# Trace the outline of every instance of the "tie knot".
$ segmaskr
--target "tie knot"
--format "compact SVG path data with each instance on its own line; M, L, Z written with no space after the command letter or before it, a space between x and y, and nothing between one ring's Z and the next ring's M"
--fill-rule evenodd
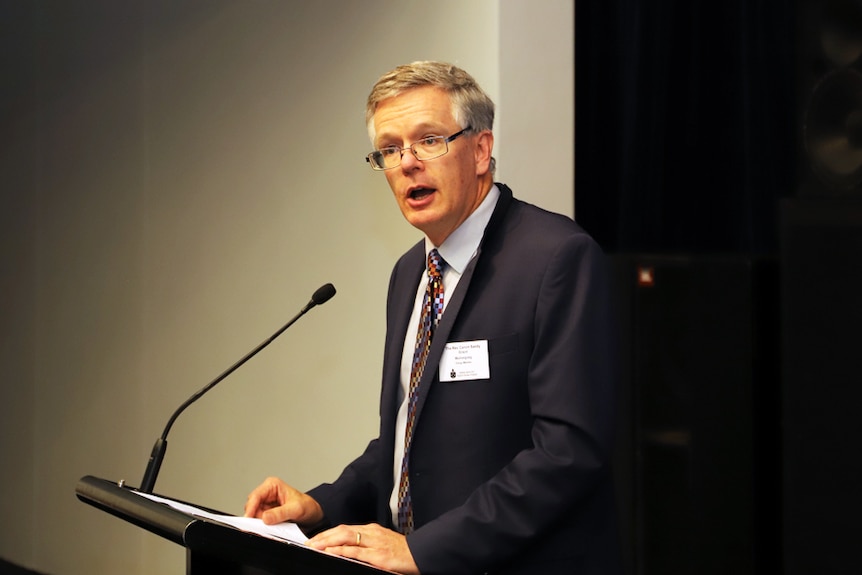
M437 249L432 249L428 255L427 267L429 278L436 279L440 279L442 276L442 267L443 261Z

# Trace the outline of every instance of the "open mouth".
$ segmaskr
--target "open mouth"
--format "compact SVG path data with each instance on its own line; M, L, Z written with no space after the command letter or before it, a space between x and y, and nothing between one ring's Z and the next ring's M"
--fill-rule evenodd
M413 200L420 200L434 193L435 191L434 189L426 188L416 188L418 189L411 190L409 194L409 198Z

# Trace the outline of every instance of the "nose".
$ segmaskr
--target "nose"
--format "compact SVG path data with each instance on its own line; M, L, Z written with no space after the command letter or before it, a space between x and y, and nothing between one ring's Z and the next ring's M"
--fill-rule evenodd
M411 148L405 148L401 150L401 164L402 170L408 171L417 167L421 167L423 165L421 160L417 160L415 153Z

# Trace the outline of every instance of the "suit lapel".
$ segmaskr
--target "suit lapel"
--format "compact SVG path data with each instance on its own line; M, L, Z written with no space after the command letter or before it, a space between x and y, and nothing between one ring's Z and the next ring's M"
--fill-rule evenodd
M417 286L424 268L424 242L418 242L404 257L399 263L399 267L390 287L390 296L393 300L388 303L388 312L391 316L387 319L388 327L387 332L392 339L386 341L384 356L383 392L381 408L382 422L381 437L390 428L394 429L394 421L398 408L398 399L400 387L400 375L403 345L408 331L413 331L415 336L416 326L409 326L408 322L412 313Z
M414 306L417 287L426 265L425 261L424 242L419 242L410 251L405 261L405 270L392 289L397 298L392 310L393 315L392 324L395 328L394 333L406 335L412 329L414 337L417 327L408 325ZM394 358L397 365L396 369L400 372L401 354L399 343L404 342L401 340L391 342L398 348Z

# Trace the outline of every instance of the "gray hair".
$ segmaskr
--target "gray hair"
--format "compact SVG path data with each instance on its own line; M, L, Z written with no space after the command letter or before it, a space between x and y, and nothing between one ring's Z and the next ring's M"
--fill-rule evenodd
M447 63L431 61L420 61L405 65L399 66L381 77L373 87L368 97L366 108L366 123L369 135L373 144L375 131L373 119L379 105L384 101L397 96L411 89L429 86L442 89L449 95L452 106L452 115L461 128L471 127L471 131L478 133L485 130L492 130L495 106L490 97L485 93L472 76L462 69ZM495 159L491 159L491 173L495 172Z

